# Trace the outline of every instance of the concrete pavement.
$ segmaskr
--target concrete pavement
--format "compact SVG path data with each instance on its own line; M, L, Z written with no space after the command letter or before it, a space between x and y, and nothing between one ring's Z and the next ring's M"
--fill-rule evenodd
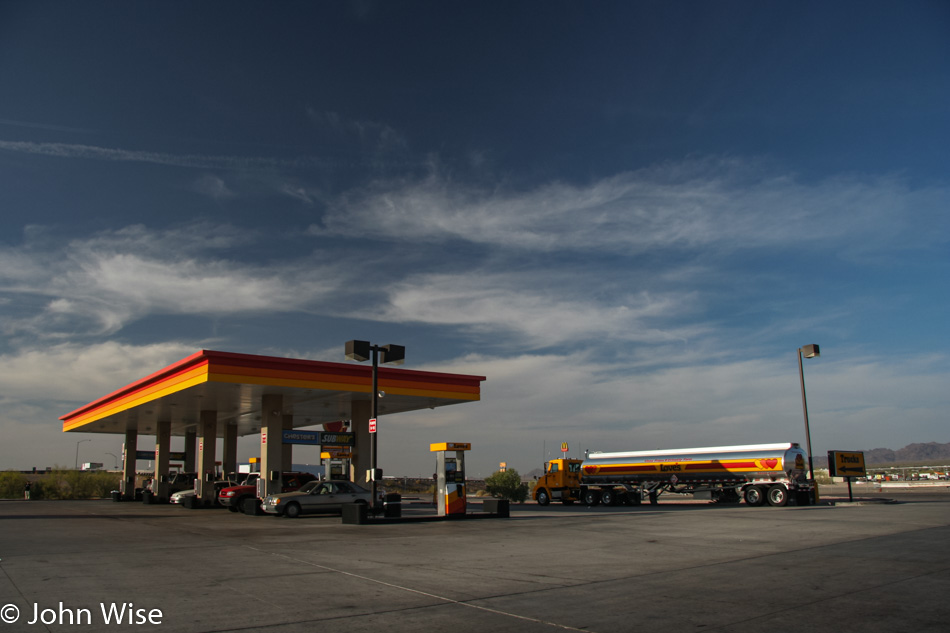
M511 519L382 525L344 525L337 516L304 517L296 520L110 501L0 501L0 615L8 619L16 608L21 616L13 623L0 623L0 632L146 630L189 633L236 631L311 632L534 631L796 631L815 629L849 632L945 631L950 612L950 493L900 497L901 503L843 507L763 508L686 503L630 508L513 506ZM159 623L105 625L105 614L123 605L137 617L160 611Z

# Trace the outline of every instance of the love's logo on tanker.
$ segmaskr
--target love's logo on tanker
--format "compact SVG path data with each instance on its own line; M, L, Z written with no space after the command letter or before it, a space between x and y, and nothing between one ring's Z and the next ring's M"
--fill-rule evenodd
M774 470L778 464L779 460L775 458L769 458L771 459L756 460L759 467L765 470Z
M599 468L598 466L594 465L585 465L583 468L585 474L590 475L596 474L598 472Z

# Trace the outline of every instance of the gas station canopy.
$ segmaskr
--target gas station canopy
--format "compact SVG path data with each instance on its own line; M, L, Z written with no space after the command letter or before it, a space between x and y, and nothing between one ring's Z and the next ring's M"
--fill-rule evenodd
M262 395L282 395L283 416L292 416L293 429L353 418L353 404L369 402L372 390L371 366L262 356L202 350L61 417L64 432L123 433L134 431L141 435L153 435L160 421L171 421L171 435L183 436L197 425L202 411L217 411L217 437L223 437L225 426L236 426L238 436L257 433L261 430ZM480 384L486 377L379 367L378 372L379 390L386 395L377 402L379 415L406 412L480 400Z

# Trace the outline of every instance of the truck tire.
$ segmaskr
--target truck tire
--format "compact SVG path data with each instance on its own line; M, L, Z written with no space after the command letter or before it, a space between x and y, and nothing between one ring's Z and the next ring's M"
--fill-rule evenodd
M536 499L537 503L542 506L546 506L549 505L551 499L547 491L542 489L537 492Z
M613 506L617 505L617 496L615 491L607 489L601 492L600 499L602 504L606 506Z
M582 493L582 498L585 504L589 506L596 506L600 501L600 496L597 491L593 490L587 490Z
M788 501L788 489L782 484L774 484L768 488L767 495L766 494L769 505L777 507L783 507L787 505Z
M765 496L764 492L760 486L751 485L744 490L744 499L746 504L753 507L761 506L765 501Z

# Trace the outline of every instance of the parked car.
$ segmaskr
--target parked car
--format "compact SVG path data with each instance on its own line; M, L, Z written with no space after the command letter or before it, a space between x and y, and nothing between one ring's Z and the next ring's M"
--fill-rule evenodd
M259 476L254 478L252 482L247 482L241 485L225 488L218 493L218 502L233 512L243 511L244 500L257 498L257 489L256 482ZM282 483L281 492L289 492L298 491L304 484L317 479L313 474L301 472L284 472L282 476Z
M193 489L194 482L197 477L197 473L190 473L178 472L170 475L167 481L170 493L184 490Z
M171 495L169 502L172 504L183 504L186 497L195 496L195 492L193 488L189 490L182 490ZM237 481L230 480L214 481L215 499L215 503L220 505L220 503L218 495L223 488L232 487L238 485Z
M282 493L275 495L270 495L265 498L263 505L264 512L294 518L305 513L330 512L341 512L343 504L360 503L369 505L371 501L371 492L353 483L346 481L313 481L301 487L297 492Z

